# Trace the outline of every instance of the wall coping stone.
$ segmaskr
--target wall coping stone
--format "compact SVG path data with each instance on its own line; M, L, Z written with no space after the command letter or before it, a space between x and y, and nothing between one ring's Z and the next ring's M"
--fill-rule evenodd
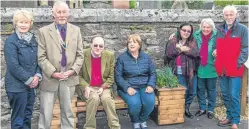
M157 9L71 9L70 14L69 21L76 23L88 23L111 22L115 22L113 23L119 22L130 23L130 22L134 23L138 23L145 22L150 23L154 22L163 23L173 22L177 23L185 21L197 22L199 23L204 18L212 18L214 22L223 22L223 17L222 10L179 10ZM52 8L24 8L34 13L34 21L38 23L47 22L52 22ZM12 22L13 13L21 8L1 8L1 22L6 23ZM248 10L238 10L239 18L238 16L238 21L248 23Z

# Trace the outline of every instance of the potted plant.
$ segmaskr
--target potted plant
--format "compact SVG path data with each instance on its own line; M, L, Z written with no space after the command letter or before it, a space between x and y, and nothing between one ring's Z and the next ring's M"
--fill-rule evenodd
M162 69L157 69L157 80L156 97L158 97L158 105L155 109L155 111L156 121L158 125L168 124L183 123L184 121L185 92L186 88L182 86L179 85L177 77L172 73L172 68L168 66L166 66Z

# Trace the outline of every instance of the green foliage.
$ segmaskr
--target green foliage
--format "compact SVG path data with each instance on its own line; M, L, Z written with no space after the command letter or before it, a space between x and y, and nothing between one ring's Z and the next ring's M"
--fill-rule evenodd
M130 28L132 31L137 30L137 27L135 26L130 26Z
M214 0L215 5L218 6L224 7L228 5L248 5L248 0L239 0L233 1L235 0L225 0L227 1L221 0Z
M12 24L5 24L7 25L2 25L3 30L8 31L9 32L14 30L14 28Z
M157 76L157 86L161 88L166 87L171 88L178 87L178 83L179 85L177 77L172 73L172 68L168 66L166 66L162 69L158 69L156 70Z
M189 9L201 9L203 5L204 0L187 0L183 2L187 2L186 3ZM172 0L162 0L162 8L165 9L171 9L172 4L173 6L174 1Z
M83 6L85 4L89 4L90 2L90 0L83 0Z
M130 9L135 9L136 7L136 0L131 0L129 1L130 7Z
M150 26L143 26L143 30L146 31L146 30L151 31L152 31L152 27Z
M187 4L189 9L200 9L204 6L203 5L204 0L197 0L199 1L193 0L188 0L190 1L186 1L186 5Z

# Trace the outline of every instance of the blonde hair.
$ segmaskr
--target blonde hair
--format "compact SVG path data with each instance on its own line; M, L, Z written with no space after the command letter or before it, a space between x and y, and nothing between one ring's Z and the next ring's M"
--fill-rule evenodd
M237 14L237 10L235 6L231 5L226 5L228 6L225 6L223 10L223 15L224 13L224 12L228 10L232 11L236 14Z
M140 51L142 47L142 42L141 37L137 34L133 34L128 36L127 45L128 46L130 40L131 42L131 39L134 43L138 43L140 47Z
M31 21L31 25L30 28L32 28L33 24L33 20L34 22L33 18L33 14L30 12L26 10L19 10L15 12L13 16L13 24L15 28L18 21L29 20Z
M215 25L212 19L210 18L205 18L207 19L203 19L200 24L200 30L202 30L202 24L205 23L206 23L212 27L212 31L213 30L217 29L215 27Z

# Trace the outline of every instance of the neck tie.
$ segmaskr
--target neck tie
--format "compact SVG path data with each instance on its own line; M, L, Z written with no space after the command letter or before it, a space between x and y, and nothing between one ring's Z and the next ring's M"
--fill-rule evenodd
M65 49L66 48L65 43L65 42L61 44L65 46L61 46L62 50L61 66L64 67L66 67L67 61ZM62 27L60 33L62 40L65 41L66 33L65 29L66 28Z

